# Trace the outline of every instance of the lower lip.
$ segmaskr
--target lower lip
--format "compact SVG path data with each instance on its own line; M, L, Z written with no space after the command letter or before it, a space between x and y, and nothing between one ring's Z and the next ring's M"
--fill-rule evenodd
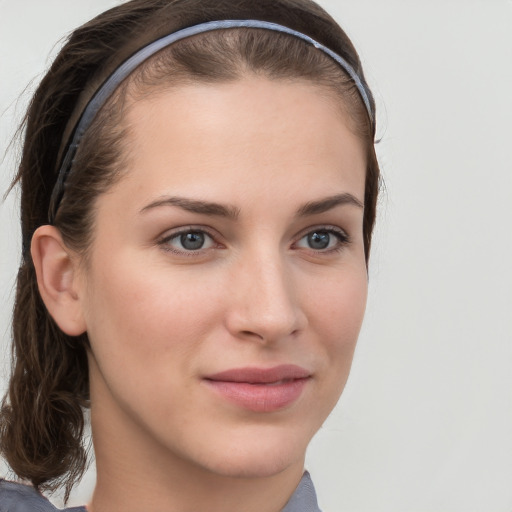
M274 412L285 408L293 404L301 395L310 378L300 378L276 384L253 384L240 382L205 380L206 384L229 401L245 409L256 412Z

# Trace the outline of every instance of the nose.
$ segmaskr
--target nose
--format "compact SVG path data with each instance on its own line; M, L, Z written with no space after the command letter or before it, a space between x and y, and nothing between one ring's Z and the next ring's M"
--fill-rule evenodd
M233 336L240 339L253 340L266 344L276 343L292 336L304 330L307 324L307 317L301 303L301 299L298 293L296 279L293 274L293 269L288 268L282 257L275 255L257 255L250 259L245 259L231 275L230 288L231 301L226 316L227 327Z

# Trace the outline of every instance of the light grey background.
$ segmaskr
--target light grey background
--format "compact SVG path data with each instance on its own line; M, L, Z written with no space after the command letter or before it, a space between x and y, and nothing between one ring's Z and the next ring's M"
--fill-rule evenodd
M512 240L512 128L512 2L508 0L324 0L320 2L338 19L358 48L379 105L378 151L386 183L371 263L370 296L367 315L349 382L337 409L313 441L307 460L325 512L361 511L396 512L499 512L512 511ZM113 0L0 0L0 152L5 150L34 86L24 87L41 76L59 47L54 44L66 33L95 14L120 2ZM0 207L0 385L7 372L9 321L20 244L15 192ZM1 166L0 186L3 193L13 173L14 147ZM92 471L72 499L72 503L85 502L94 478Z

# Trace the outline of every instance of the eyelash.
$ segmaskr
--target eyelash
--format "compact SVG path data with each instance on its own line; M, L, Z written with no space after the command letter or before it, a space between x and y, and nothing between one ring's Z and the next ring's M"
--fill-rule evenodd
M203 254L212 248L219 248L222 244L216 242L215 236L203 227L188 226L158 240L158 244L164 250L181 256L190 257L196 257ZM314 233L326 233L333 236L338 240L334 247L326 249L321 249L317 250L312 248L310 250L318 254L329 254L339 252L345 248L351 241L349 235L344 231L339 228L331 226L319 226L315 227L310 227L299 236L292 246L296 246L301 240ZM212 240L212 247L202 248L195 250L181 250L173 248L170 244L171 241L175 240L184 235L191 233L205 235Z

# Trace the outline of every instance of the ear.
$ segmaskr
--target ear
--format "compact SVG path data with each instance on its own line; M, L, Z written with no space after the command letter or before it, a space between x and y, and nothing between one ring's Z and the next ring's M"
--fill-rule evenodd
M78 257L69 250L63 242L60 232L55 226L45 225L38 228L33 235L31 245L31 254L35 267L39 292L50 314L62 331L71 336L76 336L85 332L86 328L83 312L83 306L79 292L78 281Z

